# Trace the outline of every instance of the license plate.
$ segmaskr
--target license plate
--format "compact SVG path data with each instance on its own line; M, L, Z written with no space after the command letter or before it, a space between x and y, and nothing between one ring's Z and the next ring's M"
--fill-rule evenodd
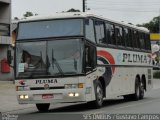
M53 98L53 94L43 94L42 97L42 99L49 99Z

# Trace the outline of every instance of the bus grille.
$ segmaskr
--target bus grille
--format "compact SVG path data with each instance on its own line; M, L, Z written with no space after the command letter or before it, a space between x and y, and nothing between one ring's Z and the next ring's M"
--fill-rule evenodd
M30 90L47 90L43 87L31 87ZM52 89L64 89L63 85L61 88L61 86L59 87L49 87L48 91L49 90Z

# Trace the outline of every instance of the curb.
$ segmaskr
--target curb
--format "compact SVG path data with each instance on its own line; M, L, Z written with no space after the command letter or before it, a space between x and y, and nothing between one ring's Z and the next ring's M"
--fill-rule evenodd
M14 89L15 85L14 86L14 81L0 81L0 90Z
M1 81L0 79L0 85L3 84L14 84L14 81Z

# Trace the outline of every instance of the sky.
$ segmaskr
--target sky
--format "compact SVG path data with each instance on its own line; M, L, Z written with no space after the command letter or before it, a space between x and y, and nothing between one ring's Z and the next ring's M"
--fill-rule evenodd
M149 22L150 21L155 17L160 15L160 0L86 0L86 6L91 10L87 10L87 12L102 16L106 18L111 19L118 21L123 21L126 23L140 24ZM12 0L12 18L17 17L22 19L23 15L26 11L30 11L36 14L36 13L43 16L51 15L57 12L67 11L67 10L71 8L78 9L82 11L82 0Z

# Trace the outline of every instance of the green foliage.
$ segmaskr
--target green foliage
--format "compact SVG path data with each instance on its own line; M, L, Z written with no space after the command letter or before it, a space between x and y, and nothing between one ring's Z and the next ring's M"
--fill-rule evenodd
M33 16L33 13L29 11L28 11L22 16L27 17Z
M66 12L80 12L80 10L77 10L73 8L70 9Z
M158 71L153 74L153 78L159 78L160 80L160 71Z
M160 18L160 16L156 16L158 17L154 17L149 23L145 23L141 25L140 24L136 25L140 27L145 27L149 29L151 33L159 33L159 26L160 22L159 24Z
M14 20L19 20L19 18L18 17L14 17Z
M63 13L66 12L80 12L80 10L72 8L66 11L62 11Z

